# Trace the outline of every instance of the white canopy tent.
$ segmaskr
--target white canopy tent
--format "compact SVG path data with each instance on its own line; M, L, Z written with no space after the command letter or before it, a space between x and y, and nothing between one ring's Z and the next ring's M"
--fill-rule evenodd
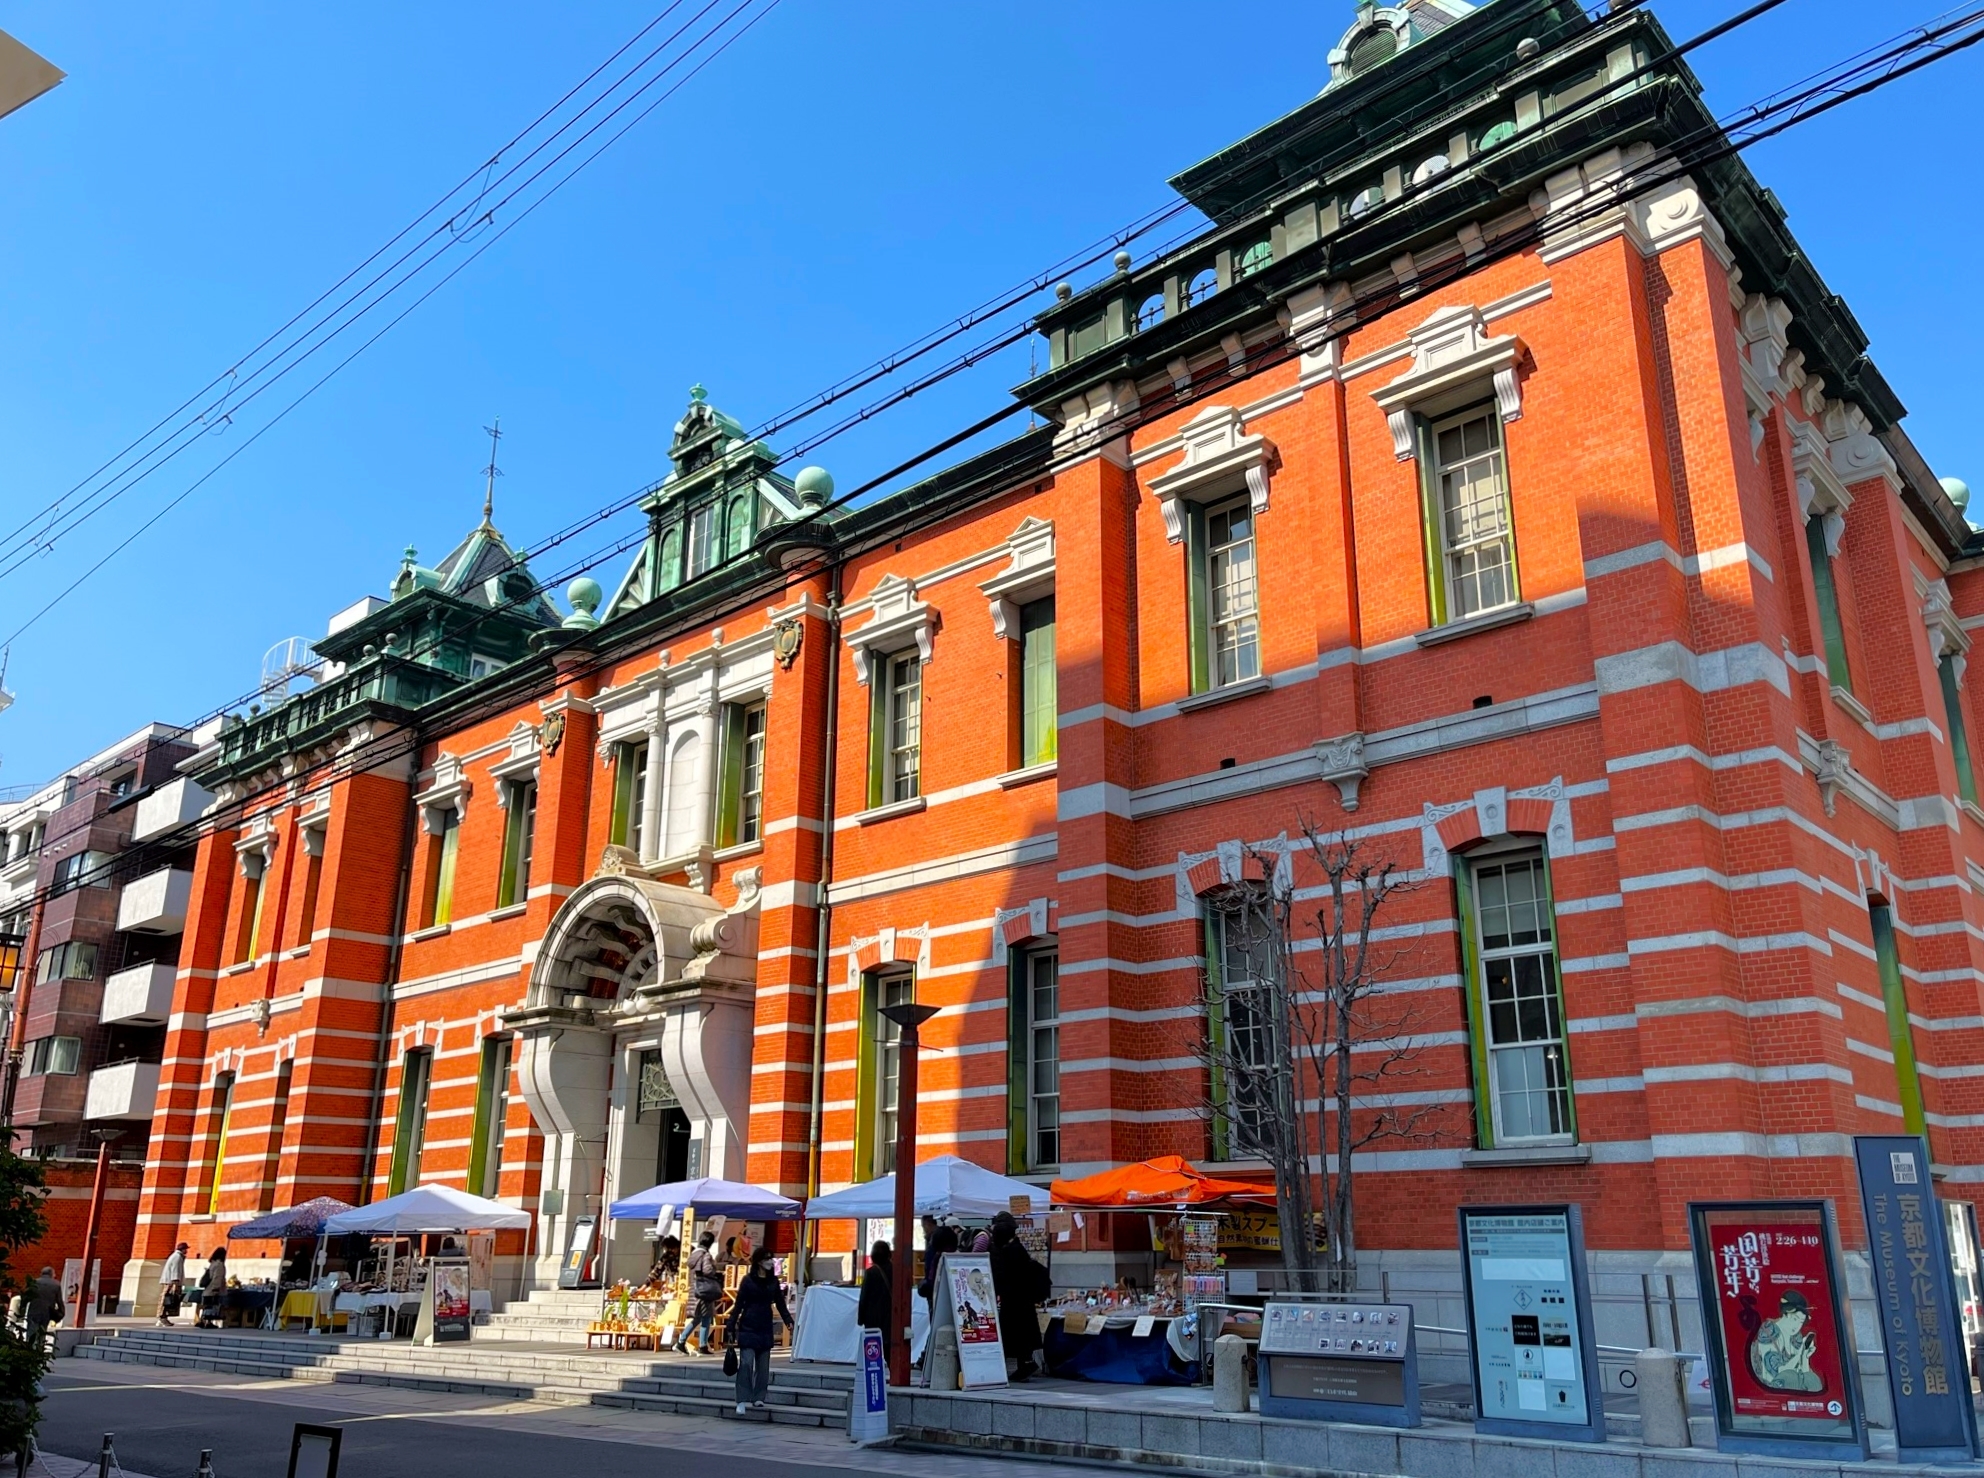
M329 1217L324 1224L326 1234L425 1235L465 1232L471 1230L529 1229L533 1221L532 1213L440 1184L423 1184L401 1194Z
M1014 1197L1026 1196L1041 1210L1049 1201L1045 1187L996 1173L952 1155L939 1155L918 1164L915 1169L913 1211L917 1215L987 1218L1010 1209ZM896 1178L891 1174L809 1200L803 1215L810 1220L847 1219L865 1220L888 1219L895 1215Z
M325 1235L358 1234L396 1237L531 1228L534 1216L527 1211L440 1184L423 1184L398 1195L329 1217L324 1224ZM387 1280L392 1283L392 1246L389 1246Z

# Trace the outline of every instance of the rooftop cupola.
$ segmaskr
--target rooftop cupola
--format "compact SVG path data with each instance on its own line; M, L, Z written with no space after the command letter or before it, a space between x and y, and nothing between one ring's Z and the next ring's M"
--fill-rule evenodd
M1365 75L1416 42L1435 35L1476 8L1469 0L1403 0L1397 4L1381 6L1365 0L1357 6L1356 20L1326 57L1331 75L1324 91Z

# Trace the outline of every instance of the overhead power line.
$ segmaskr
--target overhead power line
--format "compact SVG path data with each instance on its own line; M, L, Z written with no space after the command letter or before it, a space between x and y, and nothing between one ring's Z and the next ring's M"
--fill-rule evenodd
M1597 191L1570 211L1555 215L1487 250L1487 263L1530 249L1548 231L1572 230L1639 196L1670 184L1690 169L1734 155L1750 145L1842 103L1866 94L1984 40L1984 7L1947 14L1818 76L1816 81L1733 114L1748 121L1751 133L1741 140L1723 137L1725 124L1711 121L1676 143L1675 157ZM1294 357L1301 349L1286 339L1249 352L1240 363L1194 379L1189 388L1171 400L1123 412L1091 429L1103 439L1126 433L1153 416L1167 414ZM936 444L793 523L797 524L849 503L1026 408L1016 402ZM321 772L322 783L415 754L427 741L400 730L358 744ZM252 803L289 785L285 779L259 786L184 829L180 838L187 842L238 823ZM1368 327L1406 306L1395 295L1375 291L1349 306L1357 327ZM1420 279L1429 292L1479 270L1482 264L1463 261L1445 263ZM515 706L506 694L462 720L469 724ZM477 622L533 598L546 587L542 585L477 617ZM911 520L916 527L953 514L952 510L934 508ZM593 655L586 670L601 668L619 656L611 652ZM754 555L747 551L719 562L718 568ZM645 537L645 530L620 544L628 549ZM51 890L39 890L31 901L40 902ZM104 863L101 876L114 869L115 861Z

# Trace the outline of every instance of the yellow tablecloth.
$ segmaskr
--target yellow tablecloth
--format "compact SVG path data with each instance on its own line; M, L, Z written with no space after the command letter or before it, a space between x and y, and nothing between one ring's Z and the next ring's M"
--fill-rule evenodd
M291 1319L306 1320L319 1327L331 1324L333 1293L304 1289L297 1289L287 1292L278 1308L277 1327L285 1327Z

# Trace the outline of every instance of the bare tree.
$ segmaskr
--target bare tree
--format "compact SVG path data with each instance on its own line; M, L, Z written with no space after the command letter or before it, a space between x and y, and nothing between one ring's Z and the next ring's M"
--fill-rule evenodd
M1284 1270L1295 1289L1346 1291L1355 1285L1356 1231L1353 1170L1355 1154L1380 1140L1421 1137L1430 1131L1431 1106L1403 1104L1391 1096L1414 1075L1420 1013L1384 989L1411 950L1373 937L1390 899L1414 885L1363 839L1320 832L1304 817L1299 838L1247 849L1241 879L1209 895L1205 981L1207 1090L1203 1106L1218 1154L1266 1161L1275 1178ZM1321 886L1296 887L1297 859L1308 857ZM1320 1198L1326 1246L1319 1256L1309 1229Z

